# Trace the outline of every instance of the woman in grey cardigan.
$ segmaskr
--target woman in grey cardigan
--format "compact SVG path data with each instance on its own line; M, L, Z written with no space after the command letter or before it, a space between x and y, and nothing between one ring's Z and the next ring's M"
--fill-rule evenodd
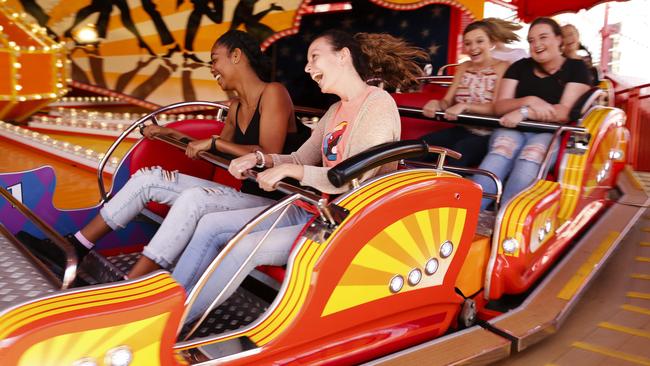
M383 76L386 81L397 87L406 88L420 74L420 70L413 60L424 55L420 51L389 35L358 34L354 37L340 31L330 31L316 38L310 45L305 70L324 92L338 95L341 100L330 107L313 131L311 137L294 153L287 155L255 153L245 155L232 161L229 168L231 174L241 179L243 172L254 167L267 168L256 176L260 187L266 190L273 190L276 183L286 177L297 179L302 185L314 187L324 193L337 194L347 191L350 187L335 188L327 179L327 171L339 162L371 147L387 142L397 141L400 137L400 119L396 105L391 96L383 90L366 84L364 80L371 76ZM190 242L178 262L172 275L189 290L231 237L251 219L268 206L210 214L201 219ZM292 205L287 214L264 242L253 259L235 280L239 284L255 266L262 265L286 265L293 242L312 214ZM188 316L189 321L195 320L235 274L256 243L270 225L270 222L256 227L254 232L236 245L215 272ZM380 167L366 173L361 180L367 179L384 171L393 170L395 165ZM381 70L400 70L386 76L368 71L368 63ZM221 297L226 300L230 294Z

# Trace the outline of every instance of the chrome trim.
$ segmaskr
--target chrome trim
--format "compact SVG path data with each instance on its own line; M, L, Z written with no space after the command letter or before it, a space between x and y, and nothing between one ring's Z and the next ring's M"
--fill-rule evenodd
M10 204L24 215L28 219L56 245L65 254L66 258L65 268L61 285L61 290L68 289L73 283L75 279L78 260L76 252L71 244L48 224L39 217L30 209L17 199L7 190L0 185L0 196L4 197ZM26 251L27 249L19 240L14 241L20 244ZM57 278L57 276L52 277Z
M275 184L274 188L283 193L290 195L298 194L302 200L307 202L315 206L321 216L327 219L332 226L336 226L348 214L340 212L346 211L333 206L327 202L327 200L312 192L292 185L281 181ZM198 157L215 165L227 170L230 163L230 161L222 157L205 152L200 152ZM167 143L182 150L186 149L187 143L181 141L170 136L157 136L153 138ZM248 179L255 181L258 173L254 170L248 170L242 174Z
M99 163L97 175L100 194L100 200L99 204L106 202L109 198L106 191L103 180L103 173L105 166L116 149L131 132L137 128L140 128L145 121L150 119L154 124L158 124L157 115L177 108L189 106L206 106L218 108L221 111L230 107L220 103L201 101L195 101L193 102L182 102L163 107L144 116L134 122L122 132L109 148ZM220 118L221 114L218 113L217 118Z
M231 339L232 337L245 335L246 332L256 327L267 319L274 312L286 293L290 281L282 281L281 287L273 302L269 306L267 310L254 321L248 325L238 329L202 338L189 341L178 342L173 347L174 350L179 350L192 348L216 342L220 342L223 338ZM291 274L294 264L295 258L297 254L306 242L306 238L304 236L299 238L288 259L286 272Z
M552 139L545 156L543 161L539 168L537 176L537 180L545 179L548 174L551 164L551 159L554 153L554 148L558 147L557 148L559 153L560 137L564 131L564 127L559 128L553 135Z
M277 225L279 221L285 214L292 203L301 198L299 194L294 194L283 199L274 205L261 212L251 220L231 238L223 249L205 270L189 294L185 302L185 308L177 333L178 335L181 331L189 311L214 272L241 239L253 231L252 229L272 215L280 210L280 214L275 220L271 227L265 231L267 232L251 252L233 277L229 281L224 288L216 297L206 311L192 327L183 340L187 340L191 337L208 315L217 302L232 284L233 280L251 259L271 232Z
M501 202L501 198L503 190L503 185L499 178L493 173L489 171L481 169L475 168L471 168L448 166L443 166L443 170L447 172L455 171L465 173L470 173L488 176L490 178L494 181L496 186L497 190L496 194L482 192L482 197L490 198L495 200L495 209L498 210L500 206ZM403 162L405 166L421 167L425 168L429 167L433 169L439 170L435 164L425 162L411 161L408 160Z
M448 64L444 65L438 69L437 74L438 76L442 76L446 75L444 73L447 68L452 67L458 66L461 64L459 63L451 63L453 64Z

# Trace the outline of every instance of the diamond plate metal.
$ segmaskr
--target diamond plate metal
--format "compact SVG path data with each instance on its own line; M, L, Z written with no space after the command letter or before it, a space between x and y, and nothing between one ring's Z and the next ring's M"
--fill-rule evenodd
M224 332L238 329L251 323L267 310L269 304L248 291L240 287L231 297L218 307L214 309L195 333L192 338L203 337L210 335L223 333Z
M222 333L226 331L235 330L247 325L251 323L259 317L267 309L269 304L252 293L243 288L239 288L234 294L221 305L212 311L201 326L192 337L203 337L209 335ZM132 267L142 254L137 252L112 256L107 258L111 263L122 271L128 273Z
M22 254L5 236L0 234L0 310L16 304L36 298L56 290L53 284L35 267L33 263Z

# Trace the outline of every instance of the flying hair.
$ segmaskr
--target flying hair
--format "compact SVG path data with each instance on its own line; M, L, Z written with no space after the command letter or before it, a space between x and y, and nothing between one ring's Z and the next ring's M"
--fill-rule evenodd
M424 50L410 45L403 40L387 34L359 33L353 36L345 32L337 30L329 30L316 38L327 38L334 50L338 51L348 47L355 69L362 79L367 80L373 78L382 78L387 86L407 90L417 85L417 78L424 74L417 60L428 61L429 56Z
M497 18L490 17L482 20L490 25L492 29L491 31L491 35L494 41L501 42L505 44L516 42L520 40L520 38L515 32L523 28L521 25L517 23Z

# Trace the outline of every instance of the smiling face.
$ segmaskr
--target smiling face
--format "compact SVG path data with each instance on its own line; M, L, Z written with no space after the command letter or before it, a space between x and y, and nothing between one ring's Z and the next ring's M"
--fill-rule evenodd
M575 27L568 25L562 27L563 46L564 45L565 52L569 53L577 51L579 47L579 35Z
M463 37L463 47L466 54L470 56L471 62L479 64L482 64L490 60L490 50L493 46L493 44L490 40L488 34L483 29L477 28L466 33Z
M318 85L323 93L333 93L342 71L342 58L341 51L335 51L329 41L326 37L320 37L312 42L309 48L307 57L308 61L305 70Z
M537 63L544 63L562 56L560 48L562 44L562 36L554 34L552 27L549 24L539 23L530 28L528 35L528 40L530 48L530 55Z
M210 66L211 72L223 90L228 90L232 89L228 84L234 73L234 61L233 63L234 52L229 52L226 47L215 43L211 51L211 59Z

